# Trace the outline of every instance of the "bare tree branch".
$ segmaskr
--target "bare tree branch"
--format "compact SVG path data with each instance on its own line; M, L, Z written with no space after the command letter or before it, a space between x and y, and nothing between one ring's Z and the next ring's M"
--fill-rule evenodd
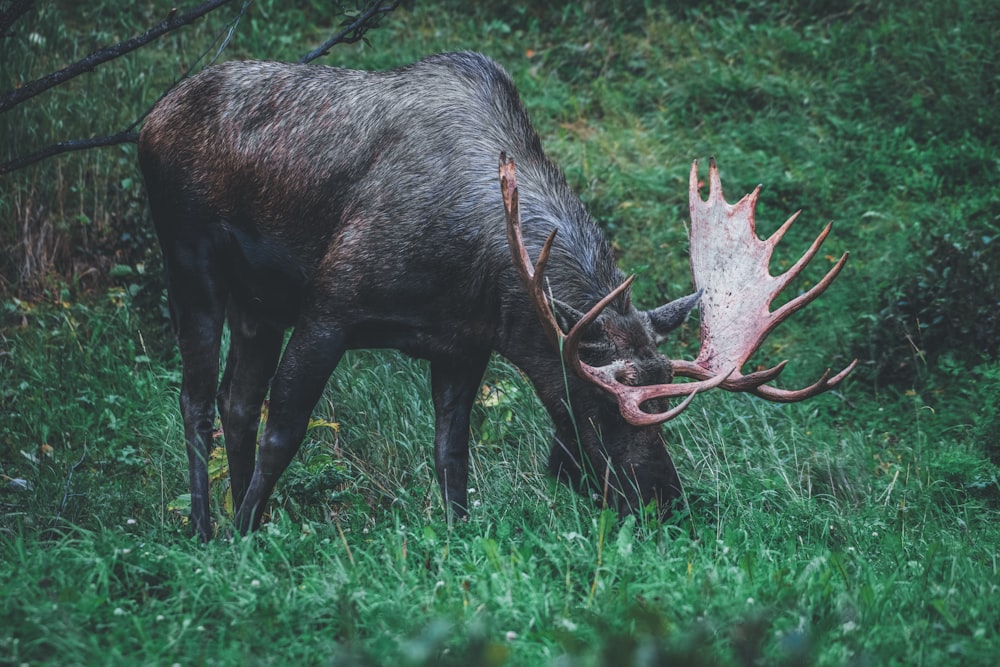
M368 8L342 30L331 37L318 47L305 55L300 59L300 63L308 63L328 53L330 48L339 43L354 43L364 38L365 33L371 28L376 27L381 17L395 10L402 0L395 0L390 4L385 0L375 0Z
M9 92L0 98L0 113L46 90L95 67L100 64L136 49L172 30L192 22L197 18L233 0L212 0L179 17L171 16L160 25L130 40L95 52L86 58L64 69ZM113 135L59 142L28 155L0 164L0 176L4 175L56 155L99 147L104 147L137 141L138 133L135 129L151 110L152 106L124 130ZM377 26L381 18L394 10L401 4L401 0L369 0L369 6L341 30L318 47L301 58L299 62L308 63L328 53L330 48L339 43L353 43L363 39L367 31ZM236 25L242 17L252 0L245 0L237 17L231 21L222 44L217 50L216 58L228 44ZM19 95L17 99L4 106L8 98L36 84L38 88L29 94ZM63 75L62 80L47 83L58 75ZM104 59L91 62L98 55ZM182 79L196 66L192 65ZM168 93L169 89L162 94L160 99ZM196 62L205 57L204 52Z
M45 159L56 155L99 147L111 146L125 143L136 142L138 138L138 133L133 126L117 134L87 139L71 140L56 143L29 155L19 157L0 165L0 176L18 170Z
M5 163L0 163L0 176L4 175L56 155L99 147L103 147L136 142L139 134L135 129L154 107L155 102L124 130L115 134L87 139L70 140L56 143L31 154L19 157ZM216 53L216 59L229 43L236 26L253 0L245 0L235 19L230 22L224 38ZM186 78L211 49L209 46L194 62L180 79ZM166 95L174 86L170 86L157 101ZM226 0L216 6L220 6L232 0Z
M0 113L4 112L26 100L67 81L85 72L91 71L99 65L142 47L170 31L193 22L202 16L233 0L211 0L180 16L176 16L176 9L172 9L166 20L144 33L126 41L100 49L71 65L38 79L34 80L0 95Z

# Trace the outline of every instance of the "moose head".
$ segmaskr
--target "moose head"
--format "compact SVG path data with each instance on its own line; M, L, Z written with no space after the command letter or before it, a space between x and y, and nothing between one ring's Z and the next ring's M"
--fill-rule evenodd
M770 276L769 265L774 247L798 216L797 211L767 241L760 241L755 232L755 210L761 186L732 206L725 201L715 159L710 159L708 201L700 198L697 161L692 164L689 189L691 219L690 258L696 293L648 312L629 308L625 314L609 313L607 308L629 290L635 276L626 279L585 313L576 316L566 332L556 316L561 307L546 286L545 269L558 229L552 229L533 264L523 241L514 160L501 153L499 173L509 247L521 281L553 349L558 351L567 370L615 398L621 419L618 425L633 432L604 440L629 443L631 452L619 453L619 457L597 454L604 462L595 466L590 453L591 476L581 476L578 463L588 457L563 456L565 447L557 440L553 453L553 471L579 483L589 479L589 489L596 493L602 479L593 470L604 470L603 501L611 488L615 494L613 505L623 512L654 499L661 501L679 495L679 485L672 463L650 455L660 434L658 426L676 417L690 404L696 394L717 387L732 391L751 393L771 401L796 402L825 392L840 383L855 367L857 360L832 377L829 369L813 384L800 390L784 390L769 385L783 370L787 362L745 375L740 371L774 328L793 313L819 296L833 281L847 262L846 252L819 282L772 312L771 303L814 257L833 225L828 224L804 255L781 276ZM701 348L695 361L671 359L654 351L667 332L678 326L697 302L701 316ZM595 355L603 361L594 365L583 360L581 355ZM673 377L693 378L693 382L673 383ZM667 399L684 397L671 408ZM599 341L596 345L585 342L588 337Z

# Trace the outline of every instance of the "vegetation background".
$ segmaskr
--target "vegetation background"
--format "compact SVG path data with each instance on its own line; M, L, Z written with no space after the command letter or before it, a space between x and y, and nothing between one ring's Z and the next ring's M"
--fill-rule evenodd
M857 356L861 365L840 390L799 405L774 405L740 395L708 394L665 429L686 488L686 509L665 526L644 517L621 521L544 476L549 425L528 384L500 358L492 365L473 418L474 509L468 524L447 526L431 463L432 416L423 364L386 351L351 353L337 370L299 458L280 484L268 522L254 539L197 544L185 527L186 465L177 403L180 366L164 311L163 282L132 143L58 157L0 178L0 664L304 664L507 665L992 664L1000 653L1000 416L1000 203L998 143L1000 6L992 0L912 3L898 0L506 3L406 2L362 43L338 46L320 63L365 68L390 68L442 50L473 49L489 54L511 71L547 149L612 240L624 271L639 273L637 300L650 306L691 290L686 254L686 178L692 159L717 156L730 201L763 182L758 228L765 236L798 207L806 210L779 248L778 265L795 259L829 219L835 230L807 275L814 281L846 249L852 258L829 293L774 333L760 361L792 360L783 382L800 384ZM240 7L234 5L0 115L0 161L63 139L114 133L132 124L185 69L214 54ZM11 89L162 20L162 3L42 2L0 39L0 90ZM221 58L297 59L337 29L346 9L322 0L256 0L236 27ZM671 356L693 358L698 327L691 326L663 348ZM212 462L221 525L228 520L224 457Z

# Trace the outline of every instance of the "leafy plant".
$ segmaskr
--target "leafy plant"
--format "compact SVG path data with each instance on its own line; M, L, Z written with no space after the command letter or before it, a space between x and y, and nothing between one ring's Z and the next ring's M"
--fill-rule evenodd
M891 303L879 311L870 344L882 379L891 383L912 384L930 366L934 366L944 357L959 360L969 369L985 359L994 357L1000 345L1000 246L990 229L981 229L932 234L912 250L924 262L897 287Z

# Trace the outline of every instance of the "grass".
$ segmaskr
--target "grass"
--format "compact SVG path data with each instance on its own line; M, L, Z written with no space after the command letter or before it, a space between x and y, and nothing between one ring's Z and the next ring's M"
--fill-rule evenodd
M672 451L685 482L689 509L665 526L643 517L621 521L544 477L546 420L536 400L514 369L496 360L486 386L504 391L480 402L474 416L474 499L478 500L470 523L447 526L430 463L431 416L424 365L393 354L355 353L345 360L316 415L334 425L317 425L279 491L267 525L252 539L199 544L188 536L183 513L169 508L184 491L175 355L142 348L160 335L116 289L103 304L27 310L10 355L25 362L5 367L10 413L3 435L5 447L25 443L4 461L4 475L29 481L30 489L3 493L0 644L12 663L106 664L224 662L331 664L617 664L675 660L699 664L987 663L997 649L997 473L975 444L912 398L897 413L868 424L830 399L779 407L739 396L706 396L667 429Z
M756 1L644 10L642 2L477 8L444 1L403 8L364 45L337 48L325 62L370 68L396 66L433 51L475 47L510 69L547 147L612 239L625 270L639 272L637 299L648 306L690 289L685 253L686 179L692 158L718 157L730 200L763 182L758 224L765 235L799 207L806 209L775 259L790 262L830 218L837 224L822 254L853 253L847 268L826 296L774 333L761 361L791 357L788 384L809 382L822 368L859 356L863 365L840 392L797 405L775 405L739 395L704 395L665 431L686 490L686 508L665 525L644 516L620 521L544 475L550 425L518 370L494 359L473 416L473 514L468 524L447 525L430 455L433 424L425 365L394 353L352 352L335 373L299 457L283 478L263 529L252 538L196 543L185 524L186 473L178 401L179 361L163 316L162 284L131 145L56 159L5 179L0 197L5 295L0 342L0 663L9 664L651 665L993 664L998 644L1000 376L990 307L999 207L991 176L998 164L992 44L997 9L984 0L917 9L898 3L797 3L795 11ZM4 116L3 155L127 123L225 27L222 15ZM0 42L0 88L149 23L152 9L105 2L81 6L45 5L30 25L49 47L32 51ZM226 56L296 59L336 24L323 3L302 3L297 10L259 1L241 24ZM228 522L224 463L213 463L218 521ZM691 326L663 350L691 359L697 334ZM94 90L115 91L116 105L89 95Z

